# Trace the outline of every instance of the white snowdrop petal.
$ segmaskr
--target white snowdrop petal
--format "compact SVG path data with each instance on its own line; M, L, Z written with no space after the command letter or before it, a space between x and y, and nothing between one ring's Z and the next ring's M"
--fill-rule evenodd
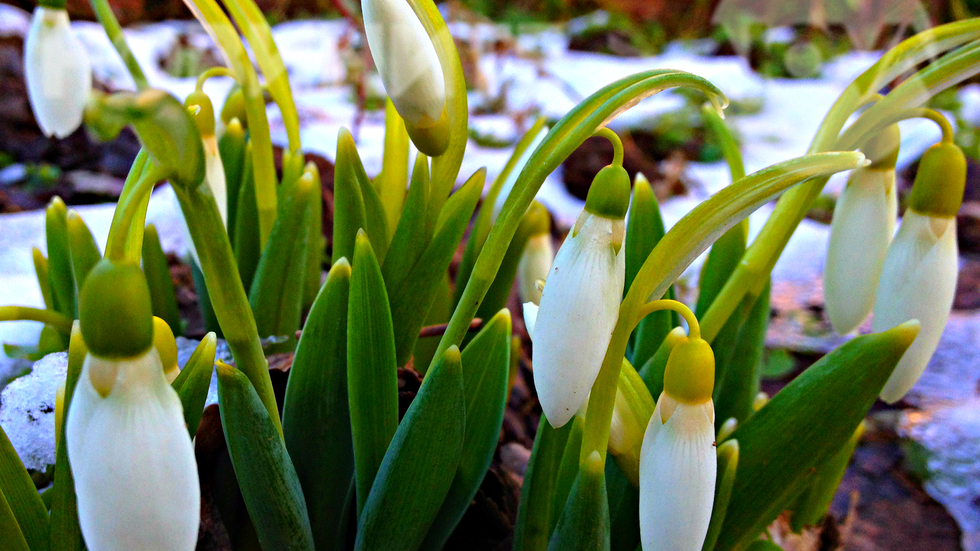
M625 253L616 254L610 244L614 221L589 214L576 235L570 234L558 252L543 292L534 329L534 342L532 358L535 385L541 405L550 423L555 427L563 426L580 407L588 395L598 373L616 321L623 291L625 272Z
M361 4L366 35L374 60L387 92L400 115L413 126L427 121L431 124L440 119L445 102L445 85L442 67L434 47L422 24L406 0L362 0Z
M938 344L947 321L955 294L958 265L955 219L934 218L908 210L905 215L898 233L887 254L874 307L873 330L877 332L886 330L912 319L919 319L921 326L919 334L899 362L880 395L883 401L893 403L902 398L914 385L925 369Z
M546 280L553 263L554 252L550 233L533 236L529 239L519 262L517 274L519 295L522 302L540 303L542 293L537 286L539 280Z
M527 302L523 304L523 317L525 325L529 338L534 339L534 328L539 309L538 305L532 302Z
M717 463L711 407L709 403L698 405L678 404L666 422L660 426L660 402L651 420L644 441L640 462L640 501L639 506L641 538L643 551L700 551L706 536L713 506Z
M38 123L45 135L63 138L71 134L81 125L85 106L92 87L91 64L84 46L72 30L67 12L63 9L39 7L35 9L24 47L25 65L25 74L30 102Z
M894 170L857 169L836 204L831 226L826 263L823 275L825 303L828 316L835 330L840 334L847 334L857 329L872 310L876 291L885 257L894 232L897 213L894 186Z
M196 544L200 514L200 494L196 463L191 442L184 423L180 401L165 379L157 352L152 348L147 354L138 358L115 361L119 364L117 379L108 397L102 398L92 385L89 376L93 364L110 361L88 356L74 394L66 423L66 440L77 493L80 526L88 548L103 551L140 549L166 551L193 550Z

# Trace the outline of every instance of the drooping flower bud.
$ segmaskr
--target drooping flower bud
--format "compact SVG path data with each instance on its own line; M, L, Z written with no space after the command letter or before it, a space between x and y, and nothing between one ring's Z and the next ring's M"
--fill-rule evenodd
M361 4L366 37L384 86L396 109L404 120L410 137L420 151L431 157L439 156L447 149L449 138L449 123L446 108L446 88L442 65L431 39L415 12L406 0L362 0Z
M64 138L72 133L81 125L85 106L92 88L91 64L86 50L71 28L68 15L63 4L59 7L47 7L42 3L34 11L24 47L25 74L29 97L33 112L42 131L48 137Z
M640 529L643 551L699 551L704 543L713 507L717 469L712 395L714 379L714 355L707 342L699 338L685 338L674 346L665 370L664 388L646 431L640 461Z
M80 526L87 548L103 550L193 550L196 544L200 514L200 494L196 462L178 396L167 381L160 355L155 347L148 286L136 264L116 264L104 259L90 272L80 297L80 326L89 349L67 415L65 432L69 460L74 476Z
M200 91L194 91L187 96L185 103L189 110L201 135L205 159L205 180L217 204L222 220L226 227L228 222L228 201L227 183L215 133L215 116L212 103L207 95Z
M555 427L561 427L580 409L597 377L617 319L624 286L625 270L625 254L622 250L625 228L624 219L629 202L630 178L620 164L606 166L597 176L590 189L585 208L558 252L543 290L539 309L533 326L534 342L532 358L535 385L541 405L549 422Z
M962 200L966 174L966 163L962 151L953 143L941 143L931 147L922 157L907 209L900 228L886 255L874 307L873 331L878 332L886 330L912 319L918 319L921 325L919 334L900 360L880 395L883 401L893 403L902 398L921 376L938 344L947 321L955 294L958 271L958 254L955 217Z
M897 213L897 195L895 187L895 166L900 138L897 125L891 125L863 147L872 163L869 167L854 169L835 206L831 226L826 263L823 274L825 305L828 317L835 330L842 335L854 331L871 312L885 257L895 229Z

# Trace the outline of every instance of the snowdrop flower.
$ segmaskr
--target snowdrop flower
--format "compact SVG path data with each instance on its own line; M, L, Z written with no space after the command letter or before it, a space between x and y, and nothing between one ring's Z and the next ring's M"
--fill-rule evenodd
M42 131L48 137L65 138L82 124L84 108L92 88L91 64L86 50L71 28L68 15L62 2L42 1L34 11L24 47L25 74L29 97L33 112Z
M712 398L715 366L713 352L707 342L696 336L678 342L672 350L665 370L664 388L646 430L640 456L639 478L640 500L639 506L641 539L643 551L700 551L706 536L713 506L716 479L717 457L715 448L714 413Z
M962 151L953 143L941 143L933 146L923 155L906 211L899 231L887 253L874 306L873 331L884 331L911 319L918 319L921 325L918 335L897 365L879 397L884 401L892 404L902 398L920 377L937 346L949 315L955 293L958 265L958 255L955 217L962 201L966 174L966 164Z
M223 222L227 229L228 215L227 182L215 135L215 116L212 103L207 95L200 90L196 90L187 96L185 103L196 123L202 139L205 158L205 180L216 202Z
M87 548L101 550L193 550L196 544L200 514L200 494L196 462L178 396L165 379L164 367L155 346L149 289L138 265L102 261L90 272L80 296L81 333L89 349L67 414L66 439L70 464L74 474L80 526Z
M831 324L838 333L844 335L856 330L871 311L874 304L875 295L888 247L894 234L898 207L895 186L895 162L897 158L900 137L897 125L891 125L870 141L863 149L873 164L853 170L846 185L836 204L833 215L823 279L826 311Z
M527 233L528 237L521 254L517 269L517 279L519 295L522 303L529 302L536 304L540 303L544 281L551 269L554 258L554 252L551 235L551 220L546 208L539 202L533 201L522 223L522 227L527 225Z
M534 343L532 358L535 388L546 417L553 427L561 427L577 412L587 398L599 371L616 322L624 287L625 269L625 254L621 249L625 231L624 219L629 202L630 178L621 166L621 155L613 163L600 171L591 186L585 208L558 252L543 290L539 309L533 325Z
M361 5L367 40L386 91L399 114L405 121L409 135L420 151L431 157L440 155L448 148L449 126L446 108L446 86L442 66L432 41L415 12L407 0L362 0Z

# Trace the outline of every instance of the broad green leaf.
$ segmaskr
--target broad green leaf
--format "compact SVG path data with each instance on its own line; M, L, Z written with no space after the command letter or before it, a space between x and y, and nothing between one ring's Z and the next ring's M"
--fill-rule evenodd
M443 547L475 496L485 476L495 452L503 421L507 398L511 345L511 319L509 311L504 308L492 318L462 352L463 380L466 424L459 467L445 500L422 545L422 549L439 550Z
M310 222L308 226L308 242L306 260L306 272L302 305L303 311L307 311L311 307L317 296L321 287L321 283L326 244L325 238L323 234L323 192L321 179L319 171L313 162L308 162L303 170L310 174L313 180L313 192L310 196Z
M1 488L0 489L0 539L4 542L5 548L9 551L33 551L29 546L20 528L12 510L8 503Z
M47 207L45 217L45 225L49 273L49 283L55 310L72 319L77 318L77 300L71 261L70 244L67 225L67 210L64 203L60 197L54 197Z
M739 263L746 248L748 229L747 218L721 236L711 247L700 273L699 284L699 293L695 313L699 318L703 316L714 299Z
M770 522L796 498L801 484L812 477L816 467L825 462L847 442L874 402L897 363L918 332L918 322L909 322L886 332L857 337L822 358L780 391L760 410L752 415L734 431L730 438L738 441L740 449L738 471L727 513L716 548L721 551L743 547L756 538Z
M710 521L705 541L702 547L702 551L709 551L713 550L723 524L731 497L732 490L737 472L739 456L739 445L737 440L729 439L717 447L718 462L717 467L717 480L715 488L715 497Z
M605 474L610 515L610 551L635 551L640 543L639 514L639 489L629 481L615 461L606 461Z
M568 504L568 500L573 486L579 475L580 468L579 461L583 436L584 420L582 416L574 416L572 423L572 428L564 449L561 460L558 466L550 520L550 533L553 535L564 510Z
M350 287L347 340L347 379L351 428L355 462L358 515L364 507L390 443L398 427L398 406L397 369L395 361L395 344L387 295L379 266L366 233L362 230L357 233Z
M387 253L391 235L387 226L385 210L377 191L370 182L358 159L358 182L361 187L366 216L365 223L365 229L373 242L377 241L379 243L376 254L380 262L383 263Z
M723 379L716 378L714 397L717 428L729 418L733 418L742 423L751 413L751 404L758 392L759 382L759 368L764 347L770 312L769 303L769 287L757 298L741 328Z
M224 132L218 140L218 148L226 178L228 210L227 226L230 240L234 243L234 233L236 226L236 219L240 192L246 167L245 159L246 143L246 136L240 120L233 118L226 127Z
M235 219L235 226L233 234L234 254L239 274L244 289L250 289L261 254L258 218L258 209L252 168L252 144L250 140L246 145L242 177Z
M351 265L342 257L332 268L311 309L299 341L288 379L283 410L283 431L285 443L304 491L316 548L320 550L344 550L354 475L354 459L347 387L348 302L350 293Z
M388 551L413 550L418 548L436 517L455 478L463 448L466 412L461 356L457 348L453 347L446 351L429 372L397 430L385 456L359 519L354 549L360 551L384 550Z
M285 352L293 350L296 341L295 332L300 326L305 279L311 209L310 204L314 189L313 176L307 173L296 182L294 191L282 203L282 212L277 218L259 262L249 293L249 303L256 321L260 337L285 337L285 341L268 347L270 352Z
M198 429L207 398L213 371L216 352L217 337L215 333L209 332L201 341L185 364L172 386L179 396L182 404L185 423L193 440Z
M48 549L48 532L49 524L47 511L27 471L4 431L0 427L0 490L6 499L12 519L4 519L3 511L0 511L0 522L7 524L12 520L19 526L22 536L32 551L42 551Z
M423 324L425 326L441 325L448 321L452 313L451 280L448 271L443 276ZM412 361L418 373L424 377L438 347L439 335L421 337L417 340L412 353Z
M823 464L817 467L817 471L813 481L809 483L794 507L790 517L792 529L797 532L801 531L806 525L819 525L828 512L834 496L845 474L848 465L865 430L863 421L845 445Z
M480 319L487 319L506 305L514 284L518 266L528 241L532 236L542 234L550 231L550 216L546 208L541 203L534 201L525 214L498 270L496 276L476 314Z
M68 359L61 425L56 432L59 436L56 448L55 476L53 482L50 515L50 525L49 536L50 548L57 551L81 551L84 547L77 511L77 500L74 487L74 480L68 457L64 426L69 412L74 391L88 350L81 336L79 322L76 321L72 328L68 355Z
M392 229L399 225L408 186L409 138L404 121L397 112L392 102L388 98L385 109L385 128L384 149L382 169L372 182L385 208L387 228Z
M386 284L390 288L398 288L415 265L428 244L430 236L426 236L426 213L429 194L429 185L428 158L420 152L416 159L408 194L388 251L382 266L382 270Z
M624 297L644 261L665 233L664 224L655 195L647 179L638 173L634 183L624 247L625 251L626 272L624 291ZM643 366L646 361L654 355L669 331L678 325L677 316L673 312L665 310L648 314L638 325L631 337L631 346L627 353L634 365ZM674 290L671 285L664 298L674 299Z
M49 276L49 265L48 260L37 247L32 247L32 254L35 272L46 309L55 310L53 304Z
M230 457L240 489L260 543L266 549L314 550L314 546L305 499L296 473L276 424L270 419L267 409L244 373L220 361L216 368L218 375L218 399L222 425Z
M344 258L353 258L356 234L361 229L367 231L366 212L358 177L364 172L351 134L345 127L339 131L335 168L334 189L334 203L332 237L332 262ZM376 237L368 233L371 238Z
M562 515L547 547L548 551L583 550L608 551L610 547L610 521L603 464L598 452L594 452L581 465Z
M424 321L441 282L441 276L446 272L473 213L483 188L485 169L480 169L446 202L435 228L435 233L424 253L398 288L389 289L392 319L394 325L398 365L404 365L410 358Z
M559 429L553 428L542 413L523 483L517 518L514 530L513 551L544 551L547 547L551 531L551 511L557 476L564 449L572 429L573 423L567 423Z
M98 261L102 259L102 255L89 228L75 210L71 209L67 213L66 218L73 277L75 284L76 294L80 291L89 272Z
M145 229L143 237L142 256L142 266L150 291L153 308L153 314L167 322L176 337L183 334L180 318L180 314L175 291L167 259L162 249L157 230L154 224L148 224Z
M198 297L198 306L201 313L206 331L214 332L218 335L222 335L222 331L213 307L210 296L209 290L200 266L191 258L191 272L195 290Z

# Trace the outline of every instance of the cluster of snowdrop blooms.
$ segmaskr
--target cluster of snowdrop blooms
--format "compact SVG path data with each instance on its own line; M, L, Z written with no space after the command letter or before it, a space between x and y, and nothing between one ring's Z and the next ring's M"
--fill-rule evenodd
M895 402L914 384L935 349L949 312L956 275L955 215L962 199L966 164L942 117L918 106L929 97L980 72L980 20L957 22L910 37L854 81L828 113L809 153L746 176L735 140L720 117L727 100L711 82L678 70L649 70L606 85L549 127L539 119L522 139L478 209L486 171L478 171L453 193L467 142L467 93L461 65L447 26L430 0L361 0L365 34L389 97L383 170L369 179L348 131L338 136L330 269L325 280L319 172L304 160L288 75L263 14L251 0L186 0L215 39L229 66L208 70L184 102L149 87L105 1L92 0L101 21L137 84L138 92L92 93L90 66L70 28L63 3L46 2L36 9L25 51L31 105L45 134L63 138L84 123L98 137L111 137L130 123L143 143L116 211L103 257L85 224L56 200L47 211L48 258L36 251L35 264L47 308L0 307L0 318L42 321L69 356L50 518L26 472L3 468L15 483L0 489L0 497L18 507L0 509L0 539L34 550L51 548L190 550L196 545L201 514L200 467L222 469L246 505L224 519L231 538L268 549L342 549L354 524L354 550L442 549L477 493L495 452L517 363L507 299L516 280L532 350L533 379L543 412L525 477L513 540L515 550L578 549L713 550L748 549L783 511L790 511L794 529L820 524L861 432L861 423L877 396ZM832 173L853 171L834 215L825 278L828 316L841 334L853 331L874 309L874 334L857 336L807 369L771 399L757 393L768 317L769 274L790 236ZM651 185L640 175L631 183L618 136L606 127L609 120L647 96L672 87L690 87L710 99L703 114L722 145L734 181L665 232ZM236 365L214 364L216 333L207 335L183 369L177 367L173 332L180 327L172 286L154 230L143 225L150 189L160 180L170 181L184 214L204 317L223 333ZM533 199L545 178L593 134L613 142L613 161L596 175L581 215L555 255L547 210ZM895 239L897 120L928 116L943 125L944 139L923 156L901 228ZM197 466L193 444L213 372L217 372L220 416L231 465ZM709 247L696 314L673 298L672 284L688 265ZM288 138L281 179L275 172L263 87L280 109ZM282 406L276 402L265 356L273 350L295 353ZM397 370L411 364L425 379L408 412L399 420ZM747 243L746 216L779 195L775 211L754 242ZM201 88L210 76L232 77L237 85L218 110ZM882 98L876 94L901 74L940 55ZM454 281L447 270L472 219L472 228ZM238 31L245 36L265 82L261 83ZM419 151L409 179L409 142ZM0 462L10 461L10 446L0 445ZM871 102L850 127L846 121Z

